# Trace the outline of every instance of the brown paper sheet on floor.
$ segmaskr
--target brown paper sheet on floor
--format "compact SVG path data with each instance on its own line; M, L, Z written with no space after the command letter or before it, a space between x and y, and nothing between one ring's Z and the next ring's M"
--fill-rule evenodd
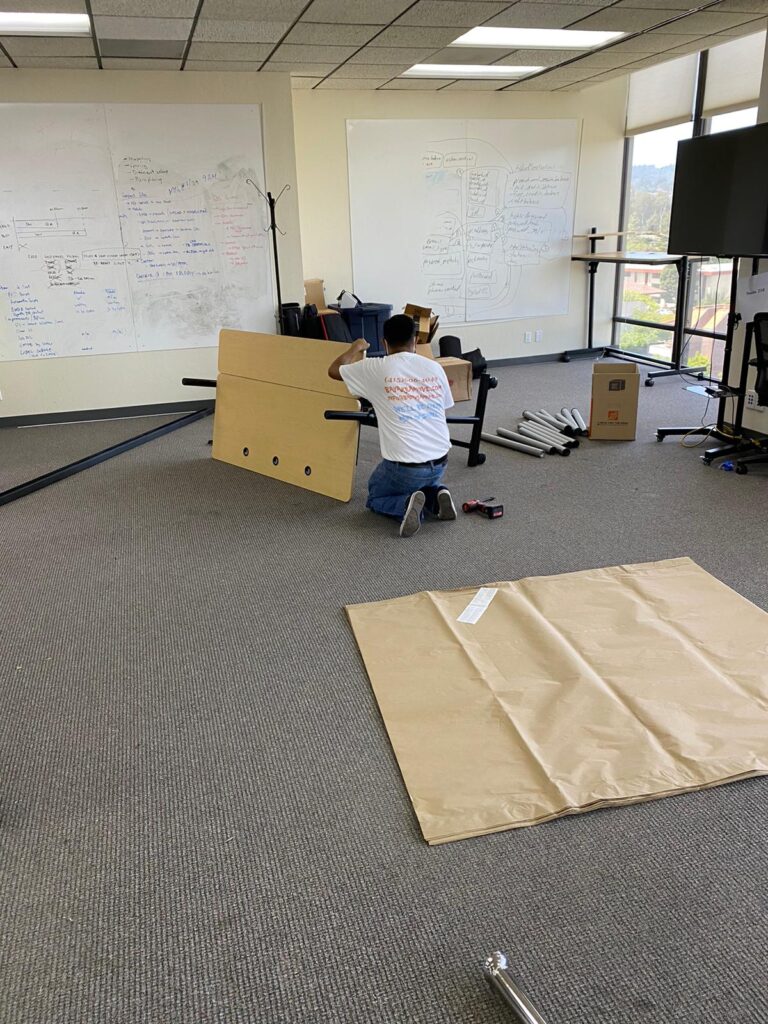
M686 558L490 584L497 591L476 623L457 621L479 589L423 593L393 600L347 607L347 612L425 840L436 844L544 822L562 815L663 797L768 773L768 615Z

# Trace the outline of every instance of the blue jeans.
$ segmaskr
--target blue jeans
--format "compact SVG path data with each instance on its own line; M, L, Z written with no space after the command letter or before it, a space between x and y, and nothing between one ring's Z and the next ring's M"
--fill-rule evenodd
M425 511L437 514L437 492L446 468L446 463L421 468L406 466L383 459L375 468L368 481L368 492L367 507L377 513L402 519L408 499L414 491L422 490L426 496Z

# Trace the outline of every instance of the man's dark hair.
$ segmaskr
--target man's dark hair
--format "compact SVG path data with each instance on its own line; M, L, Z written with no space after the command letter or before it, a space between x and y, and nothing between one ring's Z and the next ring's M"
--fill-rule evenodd
M388 319L383 326L383 330L384 338L390 348L399 349L407 347L410 342L413 338L415 333L415 324L413 318L404 314L397 314Z

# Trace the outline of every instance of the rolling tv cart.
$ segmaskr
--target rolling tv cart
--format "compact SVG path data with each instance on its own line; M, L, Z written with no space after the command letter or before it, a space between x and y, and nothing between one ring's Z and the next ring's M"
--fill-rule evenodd
M719 446L705 449L700 460L709 466L715 459L750 453L754 447L741 434L746 395L746 387L753 334L753 323L747 323L738 387L732 387L726 383L729 377L735 329L741 318L736 309L738 283L739 257L734 257L733 261L729 309L725 342L722 376L723 382L708 390L711 396L719 399L717 418L714 427L698 426L690 428L657 428L656 440L660 442L669 436L700 435L724 442ZM732 431L726 429L726 409L728 400L735 401ZM758 260L753 258L753 273L757 272Z

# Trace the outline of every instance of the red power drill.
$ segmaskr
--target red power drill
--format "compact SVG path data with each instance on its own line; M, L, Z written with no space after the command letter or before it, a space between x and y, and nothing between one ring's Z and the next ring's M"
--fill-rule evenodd
M496 499L491 497L484 499L471 499L462 504L463 513L477 513L489 519L494 519L503 516L503 504L491 504Z

